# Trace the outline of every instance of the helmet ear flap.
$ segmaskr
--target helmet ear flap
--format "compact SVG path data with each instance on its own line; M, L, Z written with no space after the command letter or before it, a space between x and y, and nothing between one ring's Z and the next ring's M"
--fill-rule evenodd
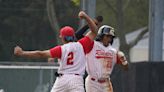
M114 40L113 37L110 43L112 45Z
M104 35L102 34L98 34L96 37L96 41L101 41Z

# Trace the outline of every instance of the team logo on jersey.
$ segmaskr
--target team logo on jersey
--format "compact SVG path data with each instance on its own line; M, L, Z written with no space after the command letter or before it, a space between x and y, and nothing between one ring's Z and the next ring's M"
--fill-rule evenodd
M108 52L110 51L106 52L102 50L96 50L96 58L112 58L113 56L112 52Z

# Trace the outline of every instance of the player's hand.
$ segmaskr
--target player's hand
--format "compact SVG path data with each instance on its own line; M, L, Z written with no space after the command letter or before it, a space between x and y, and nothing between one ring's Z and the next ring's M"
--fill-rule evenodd
M21 47L17 46L14 48L14 54L18 56L21 56L23 53L23 51Z
M53 58L48 58L48 63L54 63L55 59Z
M118 55L119 59L123 65L126 65L128 63L126 59L125 55L122 51L118 51Z
M128 69L128 62L127 61L124 53L120 51L118 51L118 57L120 61L122 64L121 64L123 68L123 69L127 71Z
M78 16L80 16L78 17L82 19L85 18L86 14L87 15L84 11L80 11Z

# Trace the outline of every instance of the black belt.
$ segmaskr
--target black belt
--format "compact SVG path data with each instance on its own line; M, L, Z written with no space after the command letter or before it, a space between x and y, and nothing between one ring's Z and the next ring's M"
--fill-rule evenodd
M64 75L57 72L55 72L55 76L58 77L62 77L60 76Z
M55 71L55 76L58 77L60 77L64 75L64 74L56 72ZM76 75L80 75L78 74L73 74Z

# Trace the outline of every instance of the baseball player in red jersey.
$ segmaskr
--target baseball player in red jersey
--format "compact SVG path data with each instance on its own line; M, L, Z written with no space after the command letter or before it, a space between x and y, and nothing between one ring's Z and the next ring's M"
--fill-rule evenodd
M59 46L57 46L48 50L40 51L27 51L21 50L23 49L18 46L14 48L14 54L19 56L33 58L58 58L59 66L60 64L57 74L56 72L57 78L53 87L52 86L51 92L83 92L85 91L84 88L83 76L85 71L85 67L86 61L85 54L89 53L88 52L88 48L90 44L96 35L97 34L96 29L97 31L97 27L95 24L92 20L85 12L81 11L80 13L79 11L79 17L86 20L89 26L91 31L88 34L87 33L85 38L83 38L77 42L74 42L75 35L74 30L72 27L66 26L60 29L60 37L63 43L63 45ZM85 41L88 40L89 38L89 41Z
M113 43L113 39L115 36L114 32L114 28L111 27L106 25L104 25L99 28L97 36L95 41L92 41L90 47L88 47L88 52L90 52L86 55L87 59L87 71L88 75L85 82L86 90L86 92L113 92L113 89L112 84L110 80L110 76L114 67L115 64L119 64L123 65L126 70L128 67L128 63L126 60L126 58L123 52L119 51L118 51L110 45Z

